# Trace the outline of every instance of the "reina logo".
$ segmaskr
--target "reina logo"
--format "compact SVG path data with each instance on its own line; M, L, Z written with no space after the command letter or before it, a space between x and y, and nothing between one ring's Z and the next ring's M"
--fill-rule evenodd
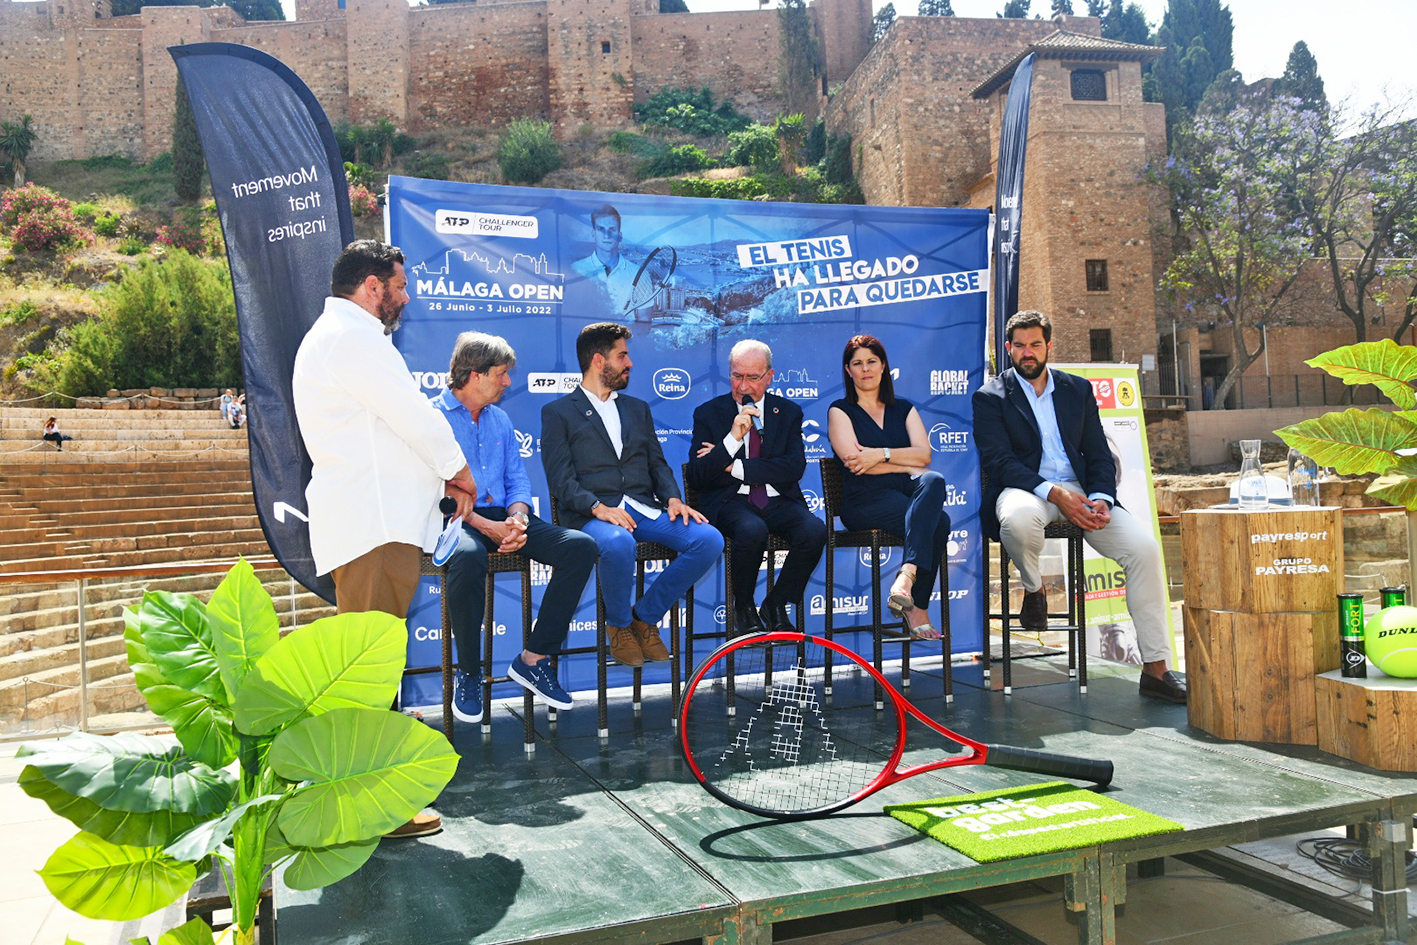
M653 389L657 395L666 400L676 400L684 398L690 392L691 384L691 376L687 371L677 368L661 368L654 373L652 380Z
M889 565L893 557L894 548L886 547L879 550L880 566L884 568ZM861 565L867 567L871 567L871 550L869 547L860 549L858 556Z

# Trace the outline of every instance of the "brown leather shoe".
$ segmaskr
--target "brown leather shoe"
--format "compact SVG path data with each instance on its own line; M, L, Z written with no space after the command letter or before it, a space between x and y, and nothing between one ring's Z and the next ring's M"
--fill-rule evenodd
M635 634L631 628L607 625L606 629L609 641L610 655L618 662L629 667L641 667L644 662L644 655Z
M1041 632L1047 629L1048 608L1046 591L1040 589L1039 591L1025 593L1019 615L1019 620L1024 629L1033 632Z
M442 831L442 824L441 817L434 813L425 811L417 814L409 821L392 831L385 834L385 838L399 839L425 836Z
M661 662L670 660L671 656L669 651L659 635L657 627L648 624L636 617L632 619L631 629L636 639L645 661Z
M1182 704L1187 702L1188 691L1184 678L1175 672L1168 670L1159 678L1144 673L1140 676L1139 691L1141 695L1148 696Z

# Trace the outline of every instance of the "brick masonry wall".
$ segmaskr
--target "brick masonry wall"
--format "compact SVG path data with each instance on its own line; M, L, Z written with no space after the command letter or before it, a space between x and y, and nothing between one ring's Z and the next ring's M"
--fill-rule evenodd
M633 17L631 24L636 63L635 100L641 102L664 87L709 87L717 100L730 99L744 112L762 121L775 116L781 107L773 90L776 83L779 29L775 10L740 13L641 15Z
M586 122L598 128L623 128L631 124L635 79L631 17L644 8L643 0L547 0L547 38L550 111L557 135L567 138Z
M417 64L412 77L410 110L413 129L465 124L500 125L518 118L550 118L548 81L547 14L545 2L494 5L448 4L414 11L411 20L411 61Z
M351 121L363 124L388 118L401 127L407 127L410 83L410 8L405 0L347 0L347 17L348 114Z
M872 13L870 0L814 0L810 5L820 40L823 68L828 86L844 82L864 59L871 47Z
M295 71L311 89L333 123L348 119L348 90L349 74L345 57L346 37L346 20L340 18L308 22L286 23L253 23L229 29L213 29L209 35L210 41L235 43L258 49L281 61Z

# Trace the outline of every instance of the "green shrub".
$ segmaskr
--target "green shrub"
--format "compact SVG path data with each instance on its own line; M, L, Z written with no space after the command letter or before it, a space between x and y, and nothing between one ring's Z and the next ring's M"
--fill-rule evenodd
M76 219L70 202L47 188L30 183L23 187L6 191L0 199L0 222L10 228L12 243L16 248L30 252L48 252L93 242L93 233Z
M635 107L636 119L647 124L669 127L693 135L706 137L726 135L753 123L749 117L736 111L730 101L714 106L712 91L707 87L696 90L666 87L654 93L643 103Z
M503 134L498 150L498 161L503 175L507 180L515 183L536 184L548 174L561 166L560 149L552 134L550 123L527 119L519 119L512 122Z
M91 221L101 213L101 208L95 204L88 202L81 202L73 205L72 210L75 217L81 220L87 221Z
M415 155L404 163L403 168L405 174L410 177L437 180L447 180L450 174L451 162L445 155L429 151L422 151Z
M126 236L118 244L117 251L124 255L131 256L135 256L140 254L148 249L148 244L140 238L133 236Z
M345 161L344 165L347 183L352 186L361 185L368 187L375 184L379 176L372 167L367 164Z
M821 161L825 155L827 144L827 136L824 119L819 117L812 125L800 154L802 164L813 165Z
M713 166L714 162L703 149L691 144L670 148L640 164L638 171L641 178L670 176L702 170Z
M57 380L61 392L74 396L98 395L110 388L240 386L239 342L230 277L223 262L200 259L180 249L173 249L161 260L146 260L126 274L123 281L100 295L100 316L73 327Z
M0 311L0 327L20 324L27 321L38 313L32 301L20 301Z
M114 169L129 169L133 167L134 163L131 158L118 154L109 154L107 155L97 155L82 160L83 167L87 170ZM170 163L171 156L167 154L156 159L153 163L165 156Z
M173 155L169 152L164 152L149 162L147 166L149 171L165 173L173 171ZM131 161L130 163L124 166L131 166Z
M106 238L112 238L118 235L122 217L102 211L94 220L92 226L95 233Z
M609 149L618 153L624 153L642 157L654 157L662 152L662 146L641 135L624 131L616 131L611 133L606 143Z
M827 182L836 185L854 184L851 166L851 135L830 136L827 142L824 154L820 162L821 169Z
M757 170L766 170L778 167L780 154L777 135L770 126L759 124L752 124L747 127L729 134L729 148L725 158L726 163L735 166L749 166Z

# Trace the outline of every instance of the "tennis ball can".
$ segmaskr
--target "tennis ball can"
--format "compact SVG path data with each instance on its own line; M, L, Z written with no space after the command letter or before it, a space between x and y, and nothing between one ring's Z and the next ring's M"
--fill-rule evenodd
M1366 678L1365 635L1362 593L1341 593L1337 595L1340 621L1341 675L1347 678Z

